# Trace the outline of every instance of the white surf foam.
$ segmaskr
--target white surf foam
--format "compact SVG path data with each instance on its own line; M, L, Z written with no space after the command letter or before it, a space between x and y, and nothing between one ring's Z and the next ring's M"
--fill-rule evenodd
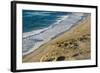
M24 36L23 41L23 50L22 54L25 55L26 55L33 51L39 47L43 44L47 42L57 35L63 32L68 30L69 29L79 21L83 19L81 18L85 15L82 13L78 14L80 13L72 13L74 14L70 14L69 16L65 16L61 18L63 19L57 21L54 25L49 27L49 28L44 29L45 31L41 33L39 33L39 32L43 30L39 30L37 33L37 31L35 32L31 32L24 34L24 35L23 38ZM38 35L33 35L36 34ZM39 34L37 34L38 32Z

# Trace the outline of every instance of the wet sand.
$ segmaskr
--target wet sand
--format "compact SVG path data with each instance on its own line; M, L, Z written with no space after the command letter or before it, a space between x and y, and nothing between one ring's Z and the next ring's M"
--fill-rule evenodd
M90 29L91 25L90 27L91 22L90 24L91 20L90 22L90 16L89 16L83 21L82 21L68 31L64 32L64 33L54 38L50 41L44 44L37 49L31 53L25 56L23 56L23 60L22 58L23 63L32 62L42 62L61 61L76 60L81 60L90 59L91 57L91 49L90 45L91 47L90 41L91 37L90 39L91 34Z

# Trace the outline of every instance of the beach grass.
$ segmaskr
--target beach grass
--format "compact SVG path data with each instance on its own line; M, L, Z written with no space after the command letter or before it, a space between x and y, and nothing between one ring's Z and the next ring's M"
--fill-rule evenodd
M23 63L32 62L44 62L59 61L65 61L78 60L82 60L91 59L91 46L90 48L91 44L90 42L91 38L90 39L91 35L91 16L87 16L87 18L79 23L77 23L77 25L73 27L68 31L67 31L60 35L56 37L50 41L44 44L40 47L31 53L25 56L23 56L22 61Z

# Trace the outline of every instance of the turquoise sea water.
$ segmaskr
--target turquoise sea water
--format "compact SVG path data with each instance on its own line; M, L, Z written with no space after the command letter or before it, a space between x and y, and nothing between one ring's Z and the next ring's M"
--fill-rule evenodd
M23 25L23 32L29 32L35 30L46 28L51 25L53 25L53 23L55 23L59 20L60 20L61 17L67 15L71 13L72 12L58 12L48 11L44 11L30 10L24 10L22 11L23 15L22 13Z

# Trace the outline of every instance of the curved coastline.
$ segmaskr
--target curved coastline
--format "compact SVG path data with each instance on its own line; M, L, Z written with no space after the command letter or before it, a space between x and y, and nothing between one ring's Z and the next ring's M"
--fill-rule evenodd
M24 37L25 40L23 41L24 43L22 44L26 46L22 48L28 47L27 48L31 47L29 48L31 49L27 49L27 51L22 53L23 55L24 56L29 54L34 51L34 50L38 48L45 43L51 40L56 37L57 37L65 32L69 30L73 27L78 24L85 19L83 18L86 18L86 14L82 14L78 15L76 12L76 14L72 14L68 17L63 18L62 21L61 21L58 23L53 27L51 28L53 29L50 28L43 31L43 33L41 30L41 33L28 37L27 36L27 41ZM33 39L37 39L42 41L37 41ZM31 42L32 45L30 45ZM62 28L62 32L61 30ZM25 43L26 41L26 45Z
M79 60L84 60L91 59L91 48L90 44L91 46L90 40L86 39L88 40L82 41L82 40L79 42L77 42L79 40L78 38L79 38L86 35L90 38L91 38L91 30L90 32L91 28L91 17L89 14L85 20L81 22L77 25L70 29L69 31L65 32L54 39L49 41L43 45L42 45L38 48L34 50L34 51L29 54L28 54L25 56L23 56L22 61L24 63L39 62L46 62L53 58L54 58L54 61L56 61L57 57L63 56L63 58L64 56L66 61L67 61L71 60L70 61L76 60L74 61ZM78 39L77 40L77 41L76 40L77 43L80 47L75 49L73 48L69 48L69 49L66 47L59 47L56 45L60 45L62 44L63 46L63 42L66 43L66 42L70 42L72 38L74 40ZM51 60L50 62L52 62Z

